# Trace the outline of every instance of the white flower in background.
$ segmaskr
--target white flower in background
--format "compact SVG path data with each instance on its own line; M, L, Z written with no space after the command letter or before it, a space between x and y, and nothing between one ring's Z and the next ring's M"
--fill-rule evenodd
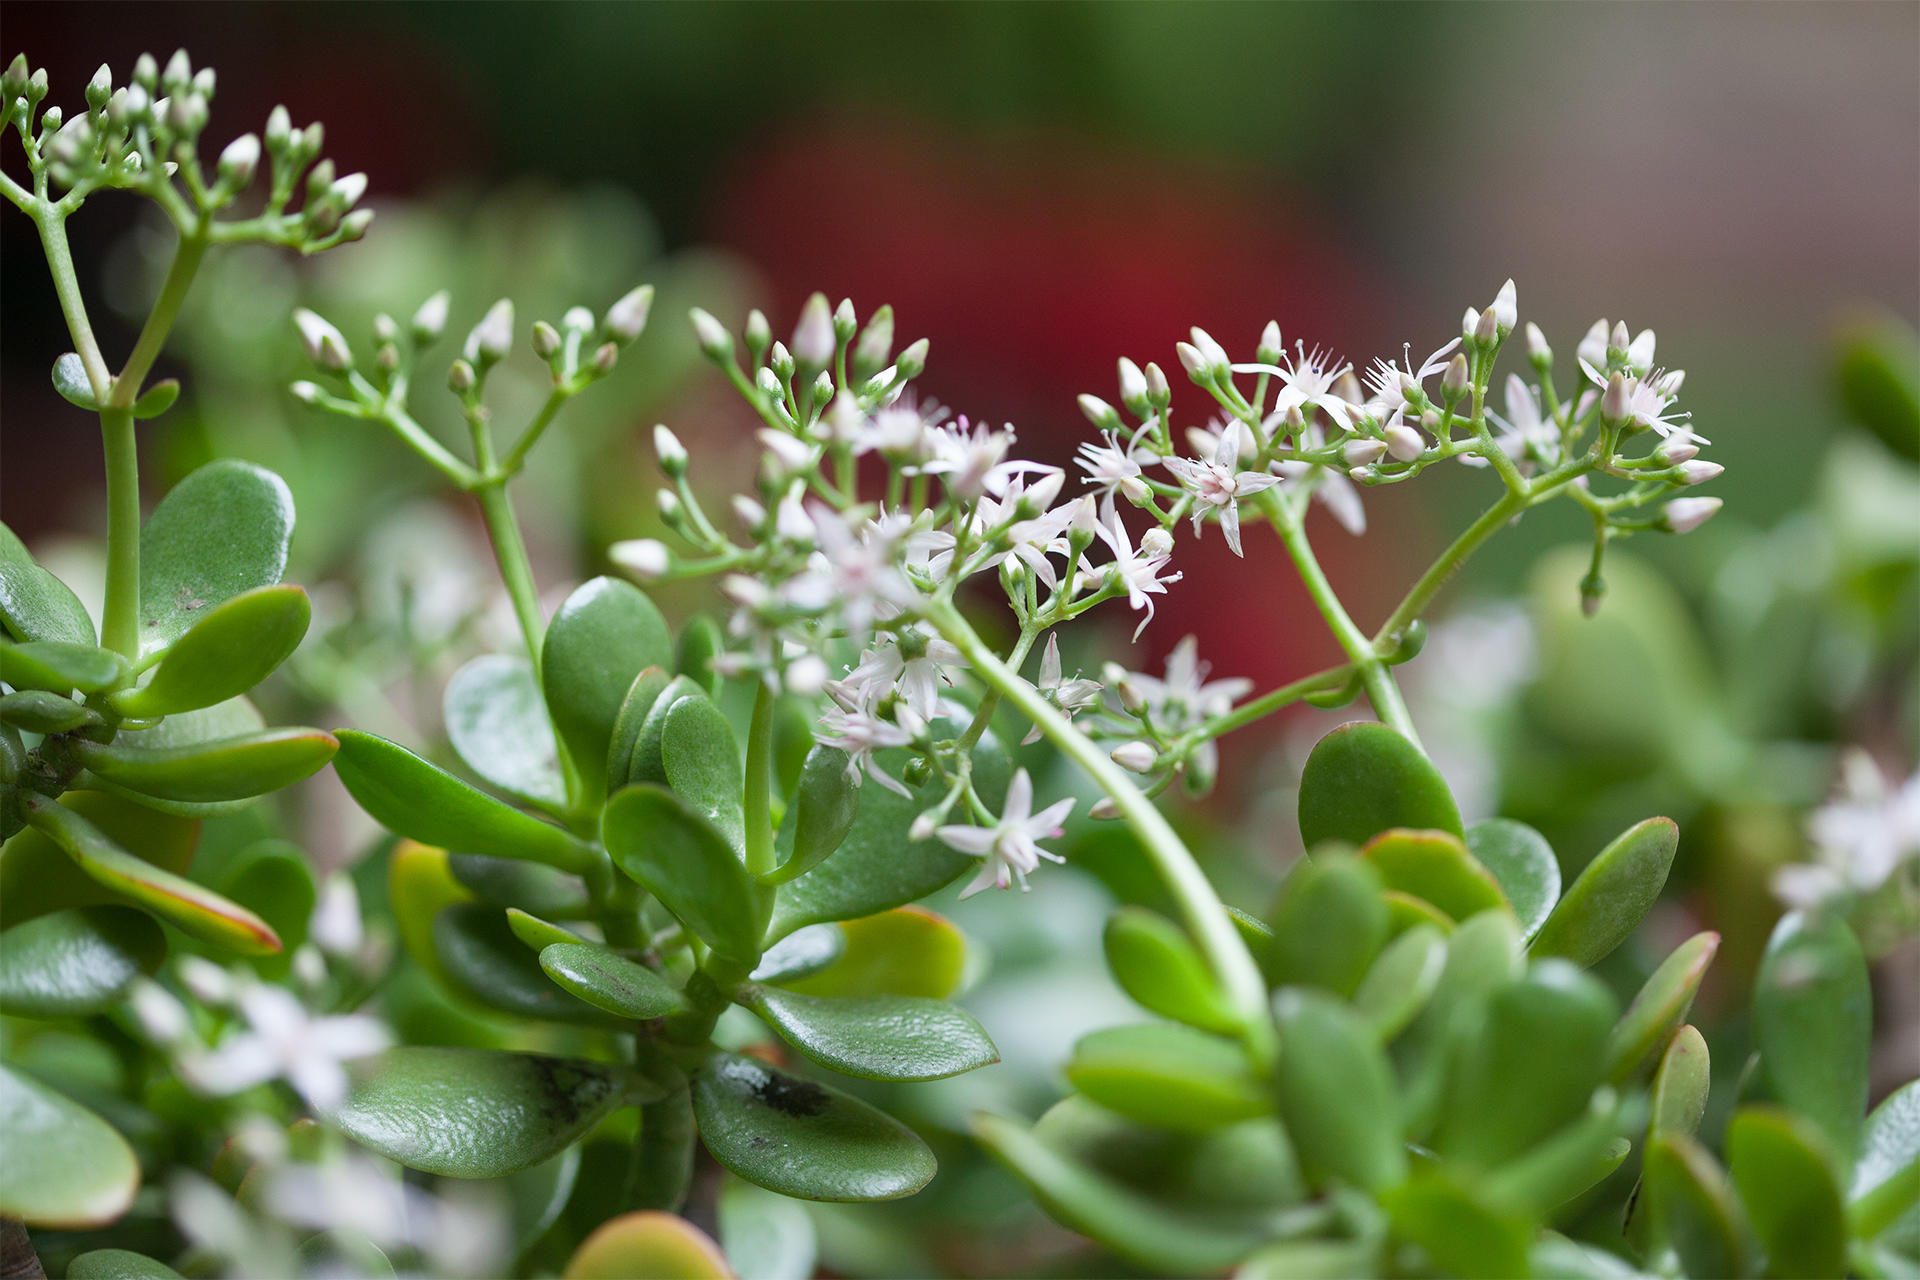
M1077 465L1087 472L1084 483L1095 486L1101 500L1101 517L1105 520L1114 510L1115 492L1124 493L1131 501L1144 497L1149 491L1143 478L1142 463L1153 461L1153 455L1145 451L1121 446L1116 432L1103 432L1104 445L1084 441L1078 448Z
M808 507L818 547L806 571L780 586L781 600L795 608L817 612L837 608L848 632L857 641L864 638L876 618L889 617L918 603L918 593L896 564L902 531L897 525L865 520L852 521L823 504L815 503Z
M1102 687L1099 682L1082 678L1063 679L1063 671L1056 634L1050 634L1041 662L1036 687L1070 721L1078 711L1098 704ZM1041 731L1036 724L1022 740L1022 745L1030 745L1041 737Z
M1238 471L1242 432L1222 431L1209 461L1168 457L1164 464L1194 496L1193 526L1197 537L1209 509L1216 513L1228 545L1236 556L1243 556L1237 506L1238 499L1253 495L1279 483L1279 477L1266 472Z
M822 745L849 752L848 776L858 785L863 773L903 797L911 794L904 784L884 771L875 757L878 751L912 744L923 726L914 720L911 708L896 709L896 718L903 713L908 719L906 724L884 718L830 683L825 689L837 704L823 711L815 732L815 740Z
M1504 387L1505 417L1489 409L1488 416L1503 431L1494 442L1525 475L1536 461L1550 465L1558 461L1560 440L1558 423L1542 414L1535 390L1516 374L1509 374ZM1468 466L1481 467L1489 465L1487 459L1473 454L1461 454L1460 461Z
M1172 543L1163 530L1153 529L1143 536L1138 549L1132 545L1117 512L1096 527L1098 534L1114 555L1113 563L1102 567L1102 571L1113 576L1127 592L1131 608L1146 611L1134 634L1136 640L1155 613L1150 595L1165 593L1167 584L1179 580L1181 574L1163 575L1162 571L1170 558Z
M895 462L913 464L925 462L934 455L937 442L934 429L945 417L944 409L934 402L918 407L908 398L880 409L861 425L856 435L854 450L858 455L876 451Z
M1254 682L1241 676L1208 681L1210 665L1198 659L1197 637L1188 634L1174 647L1165 664L1163 675L1157 677L1141 672L1126 672L1124 679L1130 693L1157 731L1171 738L1230 711L1234 703L1252 691ZM1194 750L1191 765L1203 778L1218 773L1218 744L1211 739Z
M1445 371L1450 353L1460 345L1461 338L1455 337L1434 352L1417 367L1412 363L1410 343L1404 347L1406 365L1377 358L1363 379L1372 396L1367 407L1377 416L1384 419L1406 408L1408 386L1421 386L1429 378Z
M1289 460L1274 463L1272 469L1288 487L1304 483L1312 485L1312 499L1321 503L1347 532L1355 536L1363 535L1367 529L1365 511L1357 488L1346 475L1332 469L1300 460ZM1325 443L1323 434L1317 423L1303 433L1301 448L1308 451L1322 449Z
M1316 348L1310 353L1297 341L1295 353L1282 364L1246 363L1231 366L1235 372L1265 373L1279 376L1283 384L1277 395L1271 414L1283 418L1289 409L1299 408L1305 414L1312 408L1320 409L1343 430L1351 430L1353 405L1335 392L1335 385L1352 369L1349 364L1336 364L1336 356Z
M1055 838L1063 834L1061 825L1076 804L1073 798L1063 799L1037 814L1032 813L1033 788L1029 773L1023 768L1017 771L1009 784L1000 819L995 826L945 825L936 828L936 837L953 849L984 860L981 870L962 892L962 899L988 888L1007 888L1017 883L1024 892L1028 887L1027 878L1044 859L1059 863L1065 859L1039 847L1037 840Z
M334 873L322 883L309 926L309 939L325 954L339 960L355 958L365 940L357 892L351 878L343 873Z
M1870 894L1888 882L1904 866L1920 863L1920 772L1899 783L1881 769L1865 751L1853 747L1842 757L1839 786L1831 799L1809 817L1806 830L1813 860L1783 867L1776 873L1773 884L1777 896L1792 906L1803 907L1848 894Z
M940 475L947 489L961 500L972 501L986 494L1001 495L1012 477L1027 472L1057 470L1042 464L1017 459L1009 461L1006 456L1016 437L1011 425L995 432L982 424L974 427L963 414L951 424L930 428L931 457L917 468L923 474Z
M349 1080L343 1063L384 1050L391 1042L390 1032L378 1019L364 1015L313 1016L287 989L248 981L239 985L233 999L248 1029L229 1035L215 1048L184 1051L176 1063L181 1079L198 1092L219 1096L237 1093L274 1079L285 1078L315 1109L326 1110L344 1099Z
M863 653L860 661L842 680L834 682L836 700L844 700L858 706L875 707L891 696L898 696L917 716L931 721L937 712L941 687L953 683L946 669L969 665L957 647L936 635L926 624L917 624L899 632L883 636L877 645Z

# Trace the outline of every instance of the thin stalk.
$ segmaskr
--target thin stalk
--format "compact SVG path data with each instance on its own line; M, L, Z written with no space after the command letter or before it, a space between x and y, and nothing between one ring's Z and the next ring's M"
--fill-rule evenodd
M1339 687L1352 677L1355 667L1350 663L1323 670L1276 688L1181 736L1173 745L1175 750L1183 750L1242 728L1301 700L1310 694Z
M771 874L775 866L771 805L772 730L775 700L772 688L766 680L759 680L749 728L745 768L744 817L745 825L745 866L750 876L761 877Z
M110 402L116 407L130 407L138 397L142 383L158 356L180 311L209 243L203 224L201 229L180 239L159 295L120 374L114 380Z
M105 592L101 634L102 645L130 659L138 659L140 643L140 541L141 509L139 492L137 438L130 408L103 408L100 413L108 495L108 541Z
M963 753L970 751L982 737L1002 699L1001 691L991 686L982 699L974 717L958 741L958 747ZM1036 630L1024 629L1018 641L1006 660L1007 667L1017 674L1038 634Z
M64 227L64 217L43 206L32 215L40 235L58 300L97 401L104 405L112 388L112 377L92 331L79 285Z
M565 387L555 387L535 417L509 451L498 467L498 473L504 477L513 475L521 469L528 454L554 420L559 410L573 394Z
M544 624L530 562L504 482L480 485L475 491L494 549L497 562L516 615L534 670L539 671Z

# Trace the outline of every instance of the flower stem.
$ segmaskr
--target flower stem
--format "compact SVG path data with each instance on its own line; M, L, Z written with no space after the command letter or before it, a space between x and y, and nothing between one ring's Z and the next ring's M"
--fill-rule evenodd
M126 363L114 381L110 401L115 407L130 408L139 396L141 385L163 346L177 317L208 246L209 242L204 224L199 230L181 237L160 292Z
M497 562L535 671L539 671L544 624L530 561L503 481L482 485L474 490L494 548Z
M137 441L132 410L125 408L108 408L100 411L108 494L109 528L101 645L131 659L138 659L140 643L140 506Z

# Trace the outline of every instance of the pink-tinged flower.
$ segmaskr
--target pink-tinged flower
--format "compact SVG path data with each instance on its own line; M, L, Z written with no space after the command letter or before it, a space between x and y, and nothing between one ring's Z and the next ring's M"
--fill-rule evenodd
M1410 344L1405 346L1405 368L1395 362L1377 358L1363 379L1373 396L1367 408L1383 419L1405 408L1408 402L1406 393L1410 386L1421 386L1429 378L1445 371L1451 352L1460 345L1461 339L1456 336L1434 352L1416 368L1412 361Z
M1535 390L1516 374L1509 374L1504 387L1505 417L1490 410L1487 416L1503 430L1494 442L1525 475L1536 462L1551 465L1559 460L1560 434L1557 423L1542 414ZM1478 467L1489 465L1487 460L1476 455L1464 454L1459 457L1463 464Z
M946 669L969 665L958 648L935 634L922 623L882 637L881 642L864 653L859 662L842 681L833 682L861 706L876 706L895 695L921 719L932 720L938 708L940 688L952 682Z
M1078 711L1098 704L1102 687L1098 681L1081 678L1063 679L1063 671L1056 635L1050 635L1042 659L1036 687L1070 721ZM1022 740L1022 745L1029 745L1040 738L1042 731L1035 725Z
M1058 469L1026 460L1008 460L1006 456L1016 437L1011 425L995 432L982 424L974 427L963 414L951 424L928 429L931 455L917 470L922 473L940 475L950 494L969 502L985 494L1002 495L1012 478L1023 473L1051 471Z
M791 607L814 612L837 607L849 634L860 641L876 620L916 606L920 595L898 566L904 529L897 521L860 521L857 526L822 503L808 505L818 547L805 572L781 585L780 596Z
M1142 461L1151 461L1151 453L1121 445L1115 432L1103 432L1104 445L1087 442L1079 445L1076 464L1088 473L1083 482L1095 486L1101 498L1101 511L1103 519L1114 511L1114 494L1121 491L1132 501L1145 496L1148 490L1142 475Z
M1677 432L1684 438L1710 444L1710 440L1694 432L1690 426L1690 412L1669 412L1676 401L1676 394L1684 378L1684 370L1666 371L1655 370L1642 376L1629 376L1624 381L1625 402L1621 416L1639 429L1650 429L1669 439ZM1581 366L1588 380L1604 393L1610 382L1610 376L1583 360Z
M183 1080L199 1092L222 1096L237 1093L277 1078L285 1078L316 1110L328 1110L344 1099L349 1082L343 1063L383 1051L391 1042L391 1034L379 1020L363 1015L312 1016L286 989L250 981L239 989L234 1000L248 1028L228 1038L212 1050L187 1051L177 1063Z
M816 743L849 752L848 776L857 785L862 781L862 771L886 788L906 798L912 795L905 785L885 772L874 755L880 750L911 745L923 726L914 717L910 708L897 709L896 718L904 716L906 724L885 719L856 699L857 692L829 683L827 691L837 704L823 712L815 733Z
M1295 353L1281 364L1250 363L1232 365L1234 372L1266 373L1278 376L1283 383L1271 412L1277 417L1283 417L1289 409L1298 408L1304 413L1316 406L1344 431L1351 428L1353 405L1335 392L1335 383L1352 368L1348 363L1336 364L1334 355L1316 348L1309 354L1301 343L1296 343Z
M1359 536L1366 532L1366 515L1358 490L1347 476L1330 468L1295 459L1274 463L1273 469L1287 486L1297 486L1304 483L1311 485L1312 498L1325 506L1338 523L1352 535ZM1312 452L1324 448L1324 437L1317 424L1306 429L1299 446L1303 451Z
M1170 457L1164 464L1194 497L1193 523L1196 536L1209 509L1215 512L1230 549L1238 556L1243 556L1237 508L1237 501L1279 483L1279 477L1265 472L1239 471L1237 466L1242 432L1227 430L1221 433L1210 462Z
M1209 665L1198 658L1197 639L1190 634L1182 639L1168 656L1163 675L1158 677L1138 672L1124 673L1130 695L1160 730L1173 735L1199 726L1231 710L1233 703L1252 691L1254 682L1241 676L1208 681ZM1193 758L1195 770L1205 777L1218 771L1217 745L1210 740L1197 749Z
M1097 526L1097 532L1113 554L1114 562L1104 567L1105 572L1115 575L1128 594L1130 606L1136 610L1144 609L1146 614L1134 633L1135 640L1153 616L1154 608L1150 595L1164 594L1168 583L1179 580L1180 574L1162 576L1162 570L1170 558L1171 544L1162 531L1150 530L1137 549L1133 546L1117 513ZM1155 532L1160 532L1167 549L1147 545Z
M982 869L961 894L962 899L988 888L1006 889L1017 883L1021 890L1028 890L1027 876L1036 870L1043 858L1060 864L1065 859L1038 846L1038 840L1056 838L1064 833L1061 825L1076 803L1071 797L1058 802L1037 814L1032 814L1033 786L1027 770L1018 770L1009 784L999 823L994 826L946 825L936 828L935 835L952 849L983 859Z

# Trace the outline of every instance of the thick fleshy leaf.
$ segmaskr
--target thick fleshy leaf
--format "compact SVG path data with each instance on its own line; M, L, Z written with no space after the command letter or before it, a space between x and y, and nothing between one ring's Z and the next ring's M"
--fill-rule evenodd
M636 675L622 702L614 724L605 765L606 785L609 794L630 782L647 780L661 781L664 777L647 779L634 776L632 770L635 750L648 717L662 694L669 686L672 678L659 667L646 667Z
M71 744L75 757L96 777L113 784L116 788L155 798L187 803L205 803L238 800L275 791L311 776L332 759L339 746L335 737L318 729L284 728L186 746L166 748L76 741Z
M810 1280L814 1273L817 1257L816 1236L808 1210L791 1199L771 1193L749 1183L730 1179L719 1196L718 1215L719 1239L731 1267L740 1280Z
M1627 1262L1597 1246L1585 1245L1553 1232L1544 1232L1536 1239L1530 1254L1530 1274L1543 1280L1641 1280L1643 1273Z
M74 593L54 575L37 564L17 537L4 523L0 523L0 620L13 638L23 642L44 641L92 647L97 639L92 620Z
M537 955L547 947L556 944L571 944L586 941L582 937L558 925L549 922L522 910L509 907L505 912L509 928L518 939Z
M403 1046L352 1066L353 1082L346 1099L325 1117L357 1142L408 1167L445 1176L465 1178L499 1177L538 1164L570 1145L615 1107L646 1100L658 1092L630 1067L540 1055L477 1049Z
M661 745L663 765L669 787L715 827L737 852L744 847L743 791L744 778L738 746L726 717L707 697L688 697L673 703L663 724Z
M131 407L131 413L136 419L147 420L160 416L176 402L181 387L176 379L165 379L151 385L139 396Z
M104 720L100 713L69 697L42 690L23 690L0 695L0 723L26 732L51 735L69 732L84 727L103 724Z
M1424 1170L1401 1185L1386 1190L1380 1198L1397 1237L1418 1245L1445 1275L1510 1277L1526 1275L1532 1224L1523 1216L1496 1206L1458 1184L1444 1170Z
M1711 1081L1710 1055L1704 1039L1692 1025L1683 1025L1673 1035L1663 1053L1652 1082L1649 1118L1649 1137L1662 1133L1690 1136L1696 1131L1705 1112Z
M622 1019L578 999L549 979L539 960L514 933L501 908L483 904L461 904L444 908L433 921L432 941L442 970L457 990L485 1006L524 1018L624 1028Z
M590 850L564 830L521 812L481 792L402 747L377 736L353 730L339 730L336 735L341 744L334 768L352 796L370 816L395 833L424 844L465 852L537 861L572 872L583 871L591 860Z
M829 997L805 995L776 987L748 985L736 997L804 1055L838 1072L868 1079L911 1081L944 1078L998 1062L998 1053L977 1020L946 1001L888 995Z
M433 930L438 914L449 906L472 902L472 894L451 875L448 856L444 850L405 840L396 842L388 858L387 893L403 946L412 960L444 983L453 983L443 967L434 944Z
M183 1280L175 1270L145 1255L122 1249L96 1249L75 1257L66 1272L68 1280Z
M0 1215L20 1220L32 1227L83 1229L104 1226L127 1212L140 1181L139 1165L126 1140L99 1116L20 1072L0 1065Z
M689 698L707 698L705 691L689 677L674 676L653 695L644 716L639 719L632 745L625 758L625 777L623 783L644 782L668 786L663 747L666 723L669 715L679 702ZM647 699L656 682L647 674L658 669L649 668L642 671L631 688L629 701L623 704L623 711ZM631 720L616 720L614 741L608 750L611 767Z
M1582 966L1590 966L1613 951L1632 934L1663 888L1677 848L1678 829L1671 819L1656 816L1631 827L1599 853L1571 885L1532 941L1532 953L1538 956L1563 956Z
M810 975L781 981L795 991L821 996L895 995L945 999L958 990L965 972L967 948L965 936L950 920L924 907L906 906L833 926L810 926L789 936L789 940L818 929L831 928L842 940L841 950L831 964Z
M1302 774L1299 792L1299 825L1304 844L1310 850L1323 841L1336 840L1359 846L1382 831L1397 828L1442 830L1461 837L1463 829L1457 806L1443 778L1422 752L1395 729L1376 722L1352 722L1335 729L1316 744Z
M903 797L869 779L861 786L854 822L836 854L780 889L770 936L778 938L805 924L870 916L927 897L979 865L976 859L951 849L933 837L914 842L907 835L915 817L941 800L946 784L936 777L923 785L912 798ZM973 750L973 783L984 804L997 811L1012 773L1005 750L989 732ZM883 767L897 777L907 757L900 750L877 756Z
M1623 1162L1631 1144L1616 1135L1619 1105L1611 1089L1597 1091L1586 1113L1480 1183L1486 1198L1524 1217L1537 1220L1599 1183Z
M1344 995L1353 991L1389 934L1389 909L1381 895L1382 885L1377 867L1346 854L1324 851L1294 864L1269 915L1274 934L1264 954L1264 969L1273 985L1312 985Z
M840 925L822 924L804 928L782 939L766 950L751 977L753 981L793 984L831 966L846 951L847 935Z
M1495 877L1470 856L1463 839L1445 832L1393 829L1372 837L1360 850L1360 858L1378 868L1385 888L1426 900L1457 922L1485 910L1506 908L1507 902Z
M292 955L306 940L317 896L313 875L301 849L286 840L272 838L256 841L240 851L210 887L259 916L272 928L283 944L280 954L257 958L254 966L269 977L282 978L290 969Z
M524 657L486 653L467 662L448 683L443 700L443 716L448 737L463 762L487 783L523 800L551 810L564 807L566 799L557 746L539 685L529 662Z
M1433 927L1448 936L1453 932L1456 924L1452 917L1422 898L1397 890L1384 890L1381 895L1388 910L1388 936L1392 938L1419 927Z
M57 910L106 903L128 903L88 876L47 836L30 826L9 839L0 850L0 928ZM112 841L140 857L176 874L184 873L192 859L200 829L199 821L155 812L129 800L103 793L74 791L63 796L59 803L87 818Z
M199 612L192 626L171 643L145 684L110 695L110 703L123 714L134 717L154 717L208 707L246 693L272 673L296 649L311 620L311 605L304 591L294 586L267 586L245 592Z
M1447 1073L1468 1032L1479 1026L1484 1006L1492 994L1520 976L1525 964L1517 919L1505 912L1482 912L1448 935L1446 961L1439 983L1425 1008L1394 1047L1396 1061L1403 1066L1403 1133L1417 1140L1430 1133L1439 1115Z
M84 361L77 352L68 351L58 356L52 367L51 378L56 391L71 404L90 412L97 412L100 406Z
M285 483L269 470L234 459L221 459L202 466L177 484L153 511L142 530L140 555L141 651L147 654L173 643L214 607L240 594L278 583L284 571L294 522L293 500Z
M1530 939L1542 926L1558 900L1562 884L1559 863L1545 837L1526 824L1509 819L1492 818L1471 825L1465 833L1467 848L1477 862L1493 875L1521 923L1523 936Z
M706 1060L693 1076L693 1103L701 1137L710 1153L735 1174L766 1189L797 1198L834 1201L886 1200L912 1194L924 1186L937 1170L933 1154L910 1129L869 1105L829 1087L783 1073L753 1058L718 1052Z
M1371 1028L1380 1043L1389 1043L1412 1022L1437 988L1446 963L1446 939L1439 929L1423 924L1401 934L1382 950L1352 995L1352 1009Z
M1679 1134L1660 1134L1651 1139L1644 1163L1642 1197L1656 1236L1675 1250L1687 1275L1738 1278L1749 1273L1748 1227L1731 1187L1719 1165L1697 1142Z
M838 749L816 745L805 756L794 801L782 826L791 828L791 838L781 842L792 850L772 875L766 877L770 883L783 883L804 874L836 851L849 833L857 812L860 790L848 768L849 754Z
M1655 971L1638 992L1610 1036L1607 1051L1607 1079L1618 1085L1635 1076L1653 1054L1666 1045L1686 1018L1697 990L1718 948L1721 935L1705 931L1678 947Z
M55 912L0 932L0 1012L12 1016L49 1018L87 1015L112 1006L141 973L151 973L165 956L166 944L159 927L147 916L129 908L102 906Z
M1070 1094L1047 1111L1034 1126L1033 1135L1051 1149L1128 1188L1151 1195L1164 1206L1219 1217L1269 1213L1304 1200L1308 1192L1285 1131L1278 1118L1266 1117L1199 1133L1176 1132L1131 1121L1077 1094Z
M1234 1272L1234 1280L1350 1280L1354 1277L1383 1274L1382 1256L1386 1233L1378 1231L1359 1238L1283 1240L1263 1247L1246 1258Z
M60 847L87 876L109 889L160 915L198 940L243 954L260 955L279 951L282 944L271 928L254 913L192 882L138 858L113 843L98 828L69 808L38 798L27 800L28 821Z
M540 950L539 965L552 981L585 1002L620 1017L639 1020L662 1017L687 1007L681 993L663 974L600 946L579 941L554 943Z
M1138 1003L1151 1012L1209 1031L1230 1032L1238 1023L1202 957L1182 929L1168 918L1140 907L1124 907L1108 919L1103 938L1108 966L1119 986Z
M718 1245L701 1230L675 1214L649 1210L626 1213L600 1224L567 1261L562 1280L633 1280L642 1276L650 1280L732 1280L733 1273Z
M558 918L580 918L590 913L591 900L583 878L540 863L468 853L449 854L447 867L454 878L478 900L505 907L516 906L535 914Z
M1145 1023L1097 1031L1077 1041L1065 1072L1076 1089L1097 1103L1133 1120L1175 1130L1202 1131L1264 1115L1273 1108L1266 1086L1253 1075L1239 1047L1229 1040L1175 1024Z
M1920 1201L1920 1081L1913 1081L1890 1094L1867 1118L1859 1157L1855 1163L1849 1195L1855 1228L1864 1239L1876 1236Z
M1277 1078L1280 1113L1304 1169L1316 1184L1332 1177L1376 1191L1399 1182L1407 1173L1392 1071L1370 1028L1340 1002L1313 989L1285 989L1276 997L1275 1008L1282 1046Z
M1754 1034L1768 1086L1776 1100L1816 1124L1842 1162L1852 1160L1868 1099L1869 1053L1872 1035L1872 998L1864 956L1853 932L1839 916L1794 912L1781 919L1769 940L1756 981L1753 1008Z
M1847 1274L1848 1223L1825 1139L1810 1124L1789 1112L1763 1107L1748 1107L1734 1114L1727 1133L1727 1159L1740 1197L1764 1253L1768 1275L1816 1280L1837 1280Z
M738 855L711 823L679 796L649 783L626 787L609 800L602 815L602 841L617 866L655 896L684 925L722 955L749 963L759 958L766 890L752 881Z
M600 797L602 777L597 766L607 759L616 721L636 676L648 666L672 667L672 639L662 615L646 595L630 583L600 576L582 585L569 596L549 625L541 652L541 683L555 729L593 803Z
M717 695L721 684L720 674L712 668L712 659L725 650L725 638L718 624L705 614L696 614L688 619L682 628L678 644L675 671L698 682L710 696Z
M0 680L16 689L38 689L65 695L76 689L89 693L108 688L123 678L127 668L125 660L111 651L87 645L53 641L35 641L21 644L0 645Z
M1135 1264L1160 1274L1201 1275L1222 1272L1257 1247L1266 1236L1257 1223L1245 1221L1231 1227L1222 1218L1185 1214L1167 1208L1155 1196L1132 1189L1092 1169L1011 1120L983 1112L973 1116L974 1136L1003 1164L1028 1185L1049 1214L1068 1227L1098 1241Z

